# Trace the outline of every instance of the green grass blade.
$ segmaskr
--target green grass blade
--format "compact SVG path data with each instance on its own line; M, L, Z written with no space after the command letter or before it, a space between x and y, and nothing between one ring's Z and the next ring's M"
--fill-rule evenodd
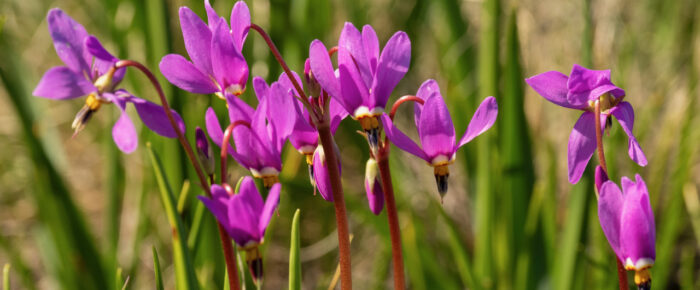
M295 212L292 222L292 225L290 241L289 266L289 290L299 290L303 288L301 288L302 276L301 262L300 255L300 211L298 208Z
M442 206L437 204L437 200L431 199L435 203L439 213L446 225L449 246L452 253L452 257L457 266L458 271L464 287L470 289L480 289L480 284L476 280L474 276L472 267L469 260L469 254L459 233L455 224L442 208Z
M488 132L476 139L477 145L477 154L475 204L476 239L475 244L474 257L476 276L480 277L480 281L485 288L491 288L494 284L493 230L495 226L493 210L496 196L494 196L492 176L496 176L492 171L492 159L493 132ZM498 96L499 46L499 28L500 0L486 0L482 3L481 14L481 25L479 49L479 95L474 102L479 103L486 96Z
M155 176L160 190L162 202L167 215L168 221L172 230L173 256L176 272L177 285L178 289L197 289L198 285L194 270L194 265L190 256L186 243L183 242L182 238L187 236L181 219L177 211L175 197L171 188L165 176L161 162L151 146L147 143L147 147L150 155Z
M9 277L10 271L10 264L8 263L9 264L5 264L3 268L3 290L10 290L10 275Z
M156 286L156 290L164 290L164 287L162 278L162 274L160 268L160 264L158 254L156 249L153 245L152 250L154 267L155 275Z

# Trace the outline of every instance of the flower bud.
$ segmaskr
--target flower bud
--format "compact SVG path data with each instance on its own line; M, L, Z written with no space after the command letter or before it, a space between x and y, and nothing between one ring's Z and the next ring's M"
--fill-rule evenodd
M311 70L310 65L310 60L307 58L304 65L304 80L305 84L308 89L309 95L313 97L319 97L320 95L321 87L317 80L315 78Z
M210 176L214 174L215 161L212 153L212 149L210 144L205 134L201 128L197 126L195 133L196 147L197 151L197 155L201 163L206 174Z
M609 179L606 173L602 168L601 166L597 166L595 170L595 186L596 192L599 192L603 183L604 183L609 180Z
M371 158L366 162L365 181L365 188L370 209L375 215L379 215L383 209L384 201L384 195L382 187L382 181L380 176L378 175L379 171L376 159Z

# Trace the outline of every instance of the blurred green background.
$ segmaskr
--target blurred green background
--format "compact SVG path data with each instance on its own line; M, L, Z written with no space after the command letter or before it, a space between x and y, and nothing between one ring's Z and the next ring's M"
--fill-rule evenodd
M412 40L412 67L392 95L392 100L415 91L426 78L437 78L460 135L478 103L490 94L497 97L500 111L496 127L462 149L451 169L449 192L441 206L429 165L395 148L391 159L409 288L413 289L617 289L614 257L600 229L590 172L576 186L566 182L566 143L578 113L547 102L524 84L523 78L551 69L568 73L574 63L597 69L612 69L613 82L625 90L636 111L635 133L650 162L642 169L627 158L627 138L616 122L605 141L611 180L640 173L648 184L657 224L657 261L651 272L655 289L700 289L700 167L697 161L700 141L698 74L700 67L700 3L695 0L458 1L454 0L334 0L249 0L252 19L268 31L293 70L302 69L310 41L318 37L330 47L335 44L344 21L375 26L382 45L397 30L406 31ZM156 286L152 248L158 251L165 290L176 287L170 226L146 145L149 140L160 158L179 211L199 286L204 289L222 289L225 269L213 218L200 207L194 196L202 194L176 140L167 140L141 129L139 149L129 156L118 152L111 139L111 127L117 115L112 107L103 108L79 135L71 139L70 122L83 103L79 100L61 102L32 97L31 92L45 70L62 63L54 52L45 17L50 8L59 7L93 33L118 57L143 62L159 76L173 107L184 115L191 141L195 126L203 126L204 109L213 105L223 121L226 109L216 97L188 94L169 85L160 75L157 64L166 53L185 54L176 10L185 4L204 18L203 1L157 0L94 1L82 0L40 1L4 0L0 6L0 264L10 263L11 289L120 289L128 277L127 289L152 289ZM301 255L304 289L327 289L337 265L337 245L332 205L312 194L303 158L287 145L281 179L284 184L279 213L272 221L265 242L265 290L286 288L291 219L295 209L301 208ZM369 212L362 183L368 150L357 123L345 120L336 138L342 154L343 177L352 235L353 278L356 289L391 289L391 252L385 211L378 217ZM259 35L250 33L244 51L253 75L275 80L281 71ZM141 97L156 101L155 92L134 69L121 85ZM410 105L398 112L399 126L415 137ZM235 1L211 1L219 14L227 18ZM247 173L230 161L232 177L237 178ZM242 96L253 105L252 89Z

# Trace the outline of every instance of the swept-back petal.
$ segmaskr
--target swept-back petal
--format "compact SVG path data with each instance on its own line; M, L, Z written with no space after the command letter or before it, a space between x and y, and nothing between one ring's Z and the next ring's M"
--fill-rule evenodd
M247 138L250 134L250 130L246 130L243 125L240 129L238 128L234 129L234 142L239 142L243 145L236 144L236 150L229 144L227 151L240 165L246 168L251 168L254 164L251 155L244 153L249 146L247 142ZM210 107L205 114L205 122L207 133L214 143L221 148L224 136L223 131L214 110ZM244 143L237 140L246 140Z
M117 58L107 51L96 37L91 35L85 38L84 45L87 52L95 58L91 73L91 77L96 78L108 72L119 59ZM118 84L123 78L127 68L121 68L116 70L113 76L112 81L113 84Z
M314 76L323 89L334 98L339 99L342 103L342 98L337 77L336 76L334 70L328 51L323 43L317 39L312 41L309 50L309 57L311 70Z
M207 16L207 22L210 30L213 31L215 30L218 24L220 17L213 8L210 3L210 0L205 0L205 9Z
M333 201L332 188L330 180L330 176L328 170L328 165L326 161L325 154L322 147L318 146L314 154L313 159L313 174L316 185L322 197L327 201L331 202Z
M613 84L610 79L610 70L591 70L576 64L573 67L567 83L568 92L567 97L568 102L574 106L582 106L587 105L588 101L593 100L606 93L611 93L612 96L619 97L625 95L624 91Z
M338 63L339 65L338 72L342 103L348 112L354 115L357 108L363 105L368 106L368 88L359 73L358 68L350 52L345 47L339 47L338 53Z
M281 188L281 183L275 183L270 190L264 205L261 212L260 217L258 228L260 232L260 236L264 238L265 231L279 203Z
M426 155L423 151L416 143L403 133L395 126L389 116L384 113L381 117L382 124L386 135L392 143L394 143L397 147L426 161L427 162L432 162Z
M228 209L228 215L232 230L236 234L231 237L241 246L245 246L251 242L260 242L262 238L259 233L258 229L259 219L259 211L255 211L251 203L253 195L249 195L241 188L241 192L235 195L229 200ZM262 204L261 196L257 193L257 199L260 199L260 203Z
M186 49L190 58L196 67L202 72L207 75L213 75L210 44L211 45L212 32L208 26L192 10L187 7L181 7L179 11L180 24Z
M90 73L90 67L91 59L88 53L84 51L83 44L84 40L88 35L84 27L61 10L56 8L49 10L47 17L49 32L53 40L54 47L59 57L72 71L79 75Z
M333 135L338 128L342 120L348 116L348 113L342 105L335 98L331 98L329 104L330 124L330 128Z
M109 99L120 109L121 113L119 118L113 127L112 132L113 139L118 148L123 152L128 154L134 151L138 145L138 136L135 128L126 111L126 102L111 94L102 94Z
M248 7L244 1L238 1L234 6L231 13L230 20L231 30L231 34L233 38L234 44L239 51L241 51L245 40L249 30L249 26L251 25L250 14Z
M434 93L440 94L439 84L433 79L428 79L422 83L417 92L416 96L424 101ZM417 129L419 127L420 117L422 112L423 104L416 102L414 104L414 121Z
M220 18L212 37L211 48L212 69L215 77L222 90L231 93L236 93L244 88L248 77L248 69L247 64L240 51L236 49L229 31L228 26L223 18Z
M649 227L652 230L651 235L652 233L651 240L655 242L655 220L654 215L649 199L649 195L647 187L644 181L639 174L635 175L637 190L639 194L643 195L640 201L641 205L645 213ZM655 258L655 248L654 250L654 254L653 258Z
M376 33L373 28L369 25L364 25L362 31L362 41L364 46L365 52L367 58L370 71L373 76L376 72L379 56L379 51L380 51L378 38Z
M595 117L593 113L589 112L584 112L575 124L570 136L568 144L568 175L570 183L575 184L579 181L585 169L585 168L596 149L595 132Z
M75 98L87 95L97 90L92 83L83 76L76 73L68 67L62 66L51 68L45 73L37 86L31 94L35 96L52 99L62 100Z
M587 105L583 103L575 105L570 104L567 98L568 89L567 84L569 78L561 72L555 71L547 71L549 72L542 73L529 78L525 79L526 83L540 95L547 100L557 105L568 108L579 109L584 109Z
M209 94L217 92L219 89L212 79L206 75L190 62L186 60L183 56L175 54L169 54L163 57L159 65L161 72L169 82L173 84L179 88L192 93L205 94Z
M496 99L491 96L484 99L474 114L464 135L459 142L458 147L462 146L469 142L476 137L489 129L495 123L498 112L498 105Z
M610 110L612 114L619 122L624 131L628 136L628 154L630 158L641 166L647 166L647 159L635 137L633 133L634 116L634 112L632 107L630 103L626 102L621 102L615 107Z
M377 66L377 70L372 87L372 92L370 95L370 109L376 107L384 108L391 93L408 70L410 64L411 54L411 43L406 33L402 31L398 31L391 37L383 49Z
M162 136L169 138L176 138L177 134L173 128L162 106L158 105L146 100L132 96L129 101L134 105L142 121L149 129ZM177 124L179 130L184 134L185 130L185 125L179 114L175 110L170 110Z
M277 150L281 151L283 144L293 131L296 124L297 114L295 106L296 100L290 91L285 88L282 84L277 83L273 83L270 89L269 102L275 105L268 105L267 110L267 115L272 124L275 128L276 134L276 141Z
M631 259L635 265L639 259L645 258L655 260L655 230L649 220L647 214L647 208L649 204L648 194L643 183L641 184L635 184L627 189L625 189L624 200L624 204L622 210L620 224L620 246L623 257ZM629 183L634 183L630 180Z
M342 31L341 32L338 44L339 48L343 48L344 55L342 57L339 49L338 60L339 66L342 65L351 66L355 68L349 70L353 73L357 72L359 79L363 81L364 87L369 88L372 84L373 76L370 69L367 56L365 53L365 47L363 43L363 36L357 28L351 22L346 22Z
M455 131L450 114L440 94L435 93L425 101L421 115L419 135L422 147L428 159L432 159L442 154L450 159L456 149Z
M598 214L601 227L609 243L619 259L624 262L623 254L620 250L620 221L623 208L623 198L622 193L617 185L614 182L608 181L602 184L600 191L600 196L598 200Z

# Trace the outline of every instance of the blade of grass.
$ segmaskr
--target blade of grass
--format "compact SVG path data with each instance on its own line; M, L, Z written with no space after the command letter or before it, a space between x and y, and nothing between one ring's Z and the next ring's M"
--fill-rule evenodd
M163 168L159 158L149 143L146 146L148 149L157 182L161 193L161 199L172 231L173 257L176 271L177 289L197 289L198 285L195 274L192 261L187 246L182 239L186 234L183 223L176 209L176 203L174 194L164 174Z
M293 216L290 240L289 267L289 290L298 290L302 289L301 287L302 277L301 273L302 273L300 254L300 211L298 208Z
M435 207L444 221L446 225L448 241L452 255L451 256L456 264L460 277L465 288L480 290L480 284L476 281L469 259L469 255L455 224L450 217L446 214L441 205L437 204L437 200L431 199L435 205Z
M10 290L10 275L9 277L10 271L10 264L8 263L4 265L3 270L3 290Z
M152 248L153 261L154 265L155 278L156 284L156 290L164 290L164 287L162 279L162 274L160 268L160 264L157 251L154 245Z
M493 212L494 202L493 181L490 177L495 176L492 171L492 156L493 134L489 132L476 139L477 154L475 204L475 215L476 235L474 258L476 276L480 277L480 281L485 288L490 288L494 287L493 241L494 216ZM499 46L499 30L500 0L486 0L482 3L481 14L481 26L479 48L479 94L478 101L488 96L498 96Z

